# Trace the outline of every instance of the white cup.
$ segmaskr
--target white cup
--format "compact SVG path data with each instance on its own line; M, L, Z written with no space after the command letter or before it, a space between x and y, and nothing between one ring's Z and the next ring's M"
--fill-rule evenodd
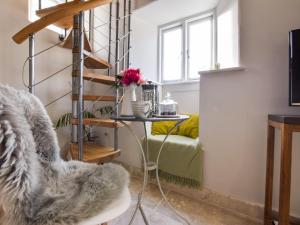
M146 119L148 116L150 112L151 108L151 102L149 101L132 101L132 109L134 116L138 117L139 118Z

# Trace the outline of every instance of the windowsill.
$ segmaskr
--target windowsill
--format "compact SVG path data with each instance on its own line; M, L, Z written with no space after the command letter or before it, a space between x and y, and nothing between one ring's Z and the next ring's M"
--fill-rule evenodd
M214 74L227 72L244 71L246 70L246 68L242 66L239 66L235 67L223 68L211 70L199 71L199 75ZM199 83L200 81L200 79L194 79L192 80L181 80L177 81L163 82L155 82L159 85L164 86L173 85L186 84L190 84Z
M174 85L185 84L190 84L199 83L199 79L194 79L196 80L186 80L174 81L161 83L162 86Z
M223 68L211 70L201 71L198 72L199 74L200 75L213 74L227 72L242 71L246 70L245 69L245 67L239 66L235 67Z

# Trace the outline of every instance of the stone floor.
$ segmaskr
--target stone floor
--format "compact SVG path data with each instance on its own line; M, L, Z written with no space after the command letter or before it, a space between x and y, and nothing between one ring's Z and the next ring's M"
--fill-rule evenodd
M166 191L167 197L172 205L187 219L191 225L259 225L259 223L250 220L233 214L216 206L197 201L171 191ZM158 189L156 185L150 184L148 186L144 197L143 208L149 221L150 225L179 225L186 224L175 215L167 206L161 197ZM127 225L129 222L136 205L137 194L141 187L141 181L132 177L130 188L133 200L130 209L120 217L107 224L111 225ZM132 225L145 225L139 210Z

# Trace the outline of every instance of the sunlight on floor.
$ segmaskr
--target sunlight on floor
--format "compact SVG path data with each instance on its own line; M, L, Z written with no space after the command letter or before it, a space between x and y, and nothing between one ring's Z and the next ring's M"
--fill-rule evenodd
M167 191L166 193L170 202L184 217L188 219L191 225L258 225L259 223L235 215L221 208L191 199L171 191ZM162 199L156 186L157 185L149 184L147 188L143 204L143 208L151 225L182 225L184 223L174 215L166 205L166 204ZM122 216L109 223L109 225L127 225L135 208L136 204L137 194L141 187L142 181L135 178L131 178L131 183L130 187L133 201L129 210ZM139 211L132 225L144 225L143 219Z

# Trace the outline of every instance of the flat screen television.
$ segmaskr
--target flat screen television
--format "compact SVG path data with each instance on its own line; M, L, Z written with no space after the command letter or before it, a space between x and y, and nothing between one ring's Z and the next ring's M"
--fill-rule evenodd
M289 32L289 102L290 106L300 106L300 29L296 29L298 30L293 30Z

